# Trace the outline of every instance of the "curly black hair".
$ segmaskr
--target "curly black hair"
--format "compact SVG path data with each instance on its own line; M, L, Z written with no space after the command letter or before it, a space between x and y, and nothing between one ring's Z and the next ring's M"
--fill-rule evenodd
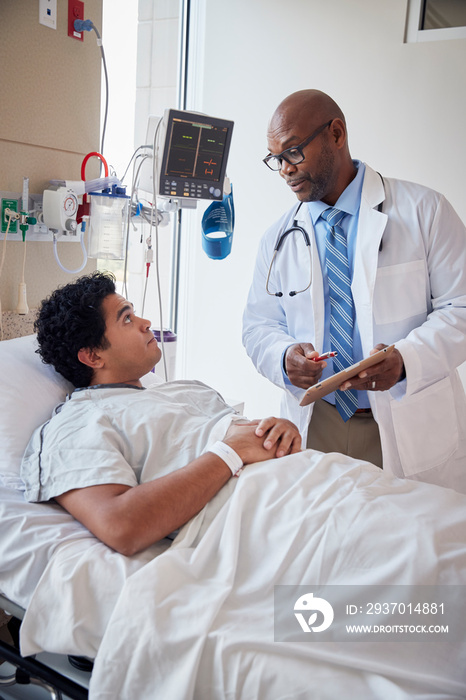
M89 386L93 375L93 370L79 361L78 353L81 348L95 349L109 347L105 335L105 320L102 313L102 302L108 295L116 292L115 279L113 273L96 271L57 289L42 302L34 325L39 347L37 351L44 363L52 365L58 372L76 387Z

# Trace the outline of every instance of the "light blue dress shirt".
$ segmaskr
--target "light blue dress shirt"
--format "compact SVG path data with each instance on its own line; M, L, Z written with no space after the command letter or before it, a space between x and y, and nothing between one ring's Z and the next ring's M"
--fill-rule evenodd
M340 196L334 206L347 214L342 221L341 226L346 235L351 282L354 274L354 262L361 195L365 169L365 165L359 161L352 160L358 172L355 177ZM325 320L323 352L330 351L330 303L325 250L328 226L320 215L330 206L321 201L308 202L309 212L315 231L317 245L321 266L323 279L325 310ZM356 318L353 330L353 356L354 362L360 361L363 357L361 341ZM358 391L358 408L370 408L367 391ZM329 359L322 375L322 380L334 374L332 359ZM325 396L325 400L333 404L335 403L334 393Z

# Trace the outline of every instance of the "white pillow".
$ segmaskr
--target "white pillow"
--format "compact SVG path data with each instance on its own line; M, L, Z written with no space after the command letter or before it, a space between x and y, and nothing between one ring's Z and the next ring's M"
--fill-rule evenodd
M50 366L43 364L40 357L35 351L37 347L36 336L32 335L0 342L0 475L5 486L22 489L23 485L20 476L20 467L23 453L34 430L49 419L55 406L64 401L66 394L73 390L73 386Z

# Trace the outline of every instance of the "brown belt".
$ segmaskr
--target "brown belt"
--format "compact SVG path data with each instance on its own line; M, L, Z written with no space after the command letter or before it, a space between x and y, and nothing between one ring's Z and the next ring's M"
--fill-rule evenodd
M359 414L364 413L372 413L372 412L371 408L359 408L361 409L356 409L355 413ZM336 408L335 404L331 404L331 403L325 400L325 399L326 398L322 399L324 401L336 409Z

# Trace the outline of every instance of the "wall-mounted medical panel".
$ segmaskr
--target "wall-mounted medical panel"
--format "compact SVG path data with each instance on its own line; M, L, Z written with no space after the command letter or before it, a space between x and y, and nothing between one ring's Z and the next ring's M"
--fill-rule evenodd
M19 214L22 210L22 194L17 192L0 191L1 234L3 239L8 229L7 242L19 241L23 241L23 233L20 227L20 219L11 220L9 228L8 227L8 217L6 213L7 210L13 211ZM53 233L42 220L42 212L43 194L30 194L28 200L27 216L36 220L36 223L29 224L26 233L26 241L43 242L53 242ZM61 231L59 237L61 242L80 242L80 236L75 232L69 232Z

